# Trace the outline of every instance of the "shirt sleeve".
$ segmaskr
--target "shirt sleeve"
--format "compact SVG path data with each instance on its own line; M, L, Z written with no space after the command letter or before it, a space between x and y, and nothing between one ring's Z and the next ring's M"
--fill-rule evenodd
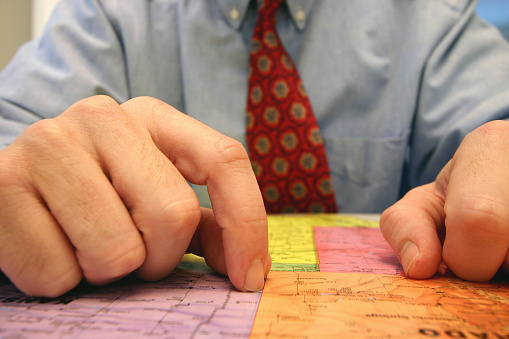
M466 134L488 121L503 119L509 120L509 44L496 29L479 18L475 12L476 1L471 1L448 31L440 40L430 54L422 73L419 93L406 167L407 171L403 190L433 181L443 166L452 156Z
M0 148L7 146L29 125L41 119L55 117L75 102L89 96L100 94L109 95L119 102L125 101L129 96L129 89L125 67L125 60L121 42L115 29L98 0L59 1L40 39L29 42L21 48L0 75Z

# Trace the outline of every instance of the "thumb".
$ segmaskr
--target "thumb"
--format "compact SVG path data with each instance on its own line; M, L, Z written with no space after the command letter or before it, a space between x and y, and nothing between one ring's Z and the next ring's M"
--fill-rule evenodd
M380 221L380 227L384 237L396 253L406 275L411 278L424 279L433 276L437 271L441 262L441 240L444 229L444 200L437 190L435 182L414 189L408 192L402 199L382 213Z

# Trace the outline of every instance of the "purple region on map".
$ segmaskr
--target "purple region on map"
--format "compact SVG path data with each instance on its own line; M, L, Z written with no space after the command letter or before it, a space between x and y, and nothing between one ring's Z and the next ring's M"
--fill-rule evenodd
M29 297L20 292L10 283L0 283L0 338L34 338L38 339L53 338L109 338L191 338L202 339L226 337L231 338L248 338L257 308L261 293L245 293L236 291L227 278L207 270L195 269L177 269L168 278L155 282L121 281L108 286L87 288L83 291L72 291L60 298L52 299ZM201 263L183 263L190 267Z
M393 275L404 275L403 270L394 252L384 239L379 229L375 228L355 228L333 227L314 227L314 231L315 239L319 261L319 268L320 272L336 272L367 273Z

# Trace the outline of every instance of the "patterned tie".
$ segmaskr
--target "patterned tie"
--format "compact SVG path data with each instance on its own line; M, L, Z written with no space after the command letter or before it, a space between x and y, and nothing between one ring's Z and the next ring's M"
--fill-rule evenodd
M322 138L307 95L293 62L282 45L275 29L275 15L282 0L259 1L259 12L252 40L247 108L247 141L251 162L261 190L268 213L337 212L333 187Z

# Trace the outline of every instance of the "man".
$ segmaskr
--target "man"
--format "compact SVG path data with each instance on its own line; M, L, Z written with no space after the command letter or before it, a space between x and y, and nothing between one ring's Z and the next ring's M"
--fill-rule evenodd
M24 47L0 76L0 139L5 148L0 151L0 268L24 293L55 297L73 287L83 278L95 285L110 282L134 271L143 279L159 279L172 271L186 250L204 256L211 267L227 275L238 290L260 290L270 267L267 242L267 224L262 200L245 148L245 118L250 40L257 14L257 2L244 0L219 1L133 0L128 2L71 0L60 2L41 40ZM508 149L509 122L495 120L509 117L509 47L496 31L475 17L475 1L433 0L389 2L371 1L285 1L277 13L277 32L302 76L324 140L340 212L382 212L411 188L417 187L382 215L381 229L396 252L408 276L423 279L435 273L442 257L454 273L465 279L489 280L500 267L509 268Z

